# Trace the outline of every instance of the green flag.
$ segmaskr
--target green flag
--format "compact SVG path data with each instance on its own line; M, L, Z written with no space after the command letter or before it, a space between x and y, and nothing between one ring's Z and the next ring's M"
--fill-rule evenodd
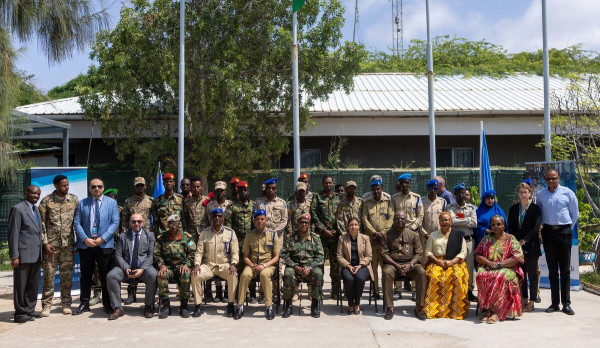
M293 12L295 12L299 10L305 3L306 0L293 0Z

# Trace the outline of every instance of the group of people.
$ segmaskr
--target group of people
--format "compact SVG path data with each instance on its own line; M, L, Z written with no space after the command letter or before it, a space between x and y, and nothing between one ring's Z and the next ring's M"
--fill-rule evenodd
M370 191L359 198L354 180L336 187L331 176L322 177L322 190L317 193L310 192L308 174L301 174L295 186L295 192L287 201L277 196L277 177L264 182L261 196L254 201L249 199L248 183L237 178L230 180L230 198L224 181L216 181L213 194L204 197L201 178L182 179L181 194L175 192L175 176L169 172L162 177L165 193L155 199L145 194L145 178L134 179L135 194L118 207L114 189L106 190L101 179L90 180L89 197L81 200L69 193L69 178L59 175L54 178L55 191L43 198L37 208L41 190L36 186L26 187L25 200L11 209L8 237L14 275L15 323L50 315L56 267L60 273L62 313L76 315L89 311L94 272L99 280L102 306L111 321L124 315L123 305L136 301L137 283L146 283L144 317L153 318L156 291L158 287L159 319L171 315L169 282L177 282L180 317L202 316L204 302L227 302L226 315L240 320L244 315L245 303L264 303L266 319L274 319L273 301L283 297L283 319L292 316L292 302L302 295L301 283L308 285L312 317L319 317L323 290L324 262L328 259L332 284L331 297L337 300L342 289L348 303L347 314L361 314L360 303L365 283L371 279L377 299L380 295L378 268L381 267L385 320L394 317L394 301L400 299L402 288L411 290L417 319L442 318L464 319L471 301L478 301L482 313L481 322L493 323L533 310L538 291L538 259L540 255L540 231L547 257L553 300L547 312L557 311L562 300L563 312L573 315L569 297L571 229L578 219L577 199L571 190L559 185L558 171L550 170L545 173L548 188L539 192L534 202L532 185L526 180L516 188L520 201L512 206L507 219L495 200L495 191L484 192L479 209L468 202L470 193L464 183L456 185L453 194L446 190L444 178L436 177L426 183L428 196L422 197L411 191L412 174L403 174L397 179L395 195L385 193L381 176L371 177ZM72 312L71 281L75 252L79 252L81 265L81 293L79 306ZM44 269L42 289L42 312L35 312L39 274L42 264ZM129 283L127 300L121 300L121 282ZM212 295L212 282L216 283L216 296ZM187 308L193 293L194 307ZM472 293L476 282L479 298Z

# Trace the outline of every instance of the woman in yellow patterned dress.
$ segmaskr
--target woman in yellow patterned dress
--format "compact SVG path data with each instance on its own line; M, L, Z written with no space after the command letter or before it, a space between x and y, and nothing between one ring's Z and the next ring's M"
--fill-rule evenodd
M469 275L464 259L467 253L467 249L463 231L452 229L451 215L447 212L441 212L439 219L441 229L432 233L427 240L425 253L428 263L426 270L428 285L426 293L424 311L428 318L446 318L462 320L467 314L469 307L469 303L467 295Z

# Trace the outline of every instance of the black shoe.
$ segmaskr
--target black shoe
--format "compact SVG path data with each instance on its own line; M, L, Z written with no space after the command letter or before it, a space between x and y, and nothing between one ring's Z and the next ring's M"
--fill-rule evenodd
M416 292L412 292L411 296L411 300L414 302L416 302Z
M387 320L391 320L394 316L394 311L392 307L388 308L384 316L384 319Z
M170 300L166 299L167 300L161 300L160 299L161 303L159 314L159 319L164 319L168 317L171 313Z
M30 316L34 318L42 318L43 316L41 312L37 312L35 311L33 312L28 314L28 316Z
M554 306L556 305L552 305L548 307L545 311L547 313L551 313L556 312L560 310L558 305Z
M147 318L152 318L154 313L154 306L150 306L146 305L144 307L144 317Z
M319 300L313 298L311 304L311 316L314 318L319 318L320 316Z
M260 304L264 304L265 303L265 299L264 296L260 296L258 300L259 305Z
M468 300L471 302L478 302L478 297L474 295L472 291L468 291Z
M14 317L14 322L17 323L24 323L30 321L34 321L34 317L27 315L20 315Z
M233 317L234 320L238 320L242 318L244 314L243 305L240 305L235 312L234 316Z
M567 305L563 306L562 312L568 315L573 315L576 313L571 309L570 305Z
M204 313L203 309L202 304L196 304L194 308L194 310L192 314L192 317L199 317Z
M272 306L270 306L266 308L265 314L265 318L268 320L273 320L275 316L274 312L272 308Z
M393 294L393 301L396 301L401 299L402 297L401 293L397 292Z
M227 317L233 317L234 315L234 308L233 303L228 303L227 306Z
M255 297L250 296L249 299L248 303L249 302L251 304L256 304L258 301L259 300Z
M284 300L284 307L282 315L282 318L286 318L290 317L293 313L292 306L292 300Z
M181 300L180 303L180 308L179 313L180 317L185 318L189 318L190 314L188 308L188 300Z
M541 298L538 294L536 298L534 301L536 303L541 303Z
M85 312L89 312L90 310L90 309L89 305L85 304L80 304L79 307L72 312L72 315L79 315Z
M136 298L135 296L136 290L137 290L135 285L129 285L127 289L128 297L123 301L124 305L130 305L135 302L136 302Z
M111 310L113 309L108 307L103 307L103 312L110 315L111 314L115 311Z

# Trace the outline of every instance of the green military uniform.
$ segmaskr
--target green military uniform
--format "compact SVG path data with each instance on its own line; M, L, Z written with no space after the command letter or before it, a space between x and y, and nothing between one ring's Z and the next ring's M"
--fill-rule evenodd
M166 275L157 277L157 281L159 290L159 299L163 300L167 300L169 296L168 284L170 280L176 279L179 292L179 298L182 302L188 300L190 296L190 273L182 274L178 271L180 267L187 265L191 272L196 249L196 245L192 236L188 233L181 231L178 235L172 236L169 232L161 234L157 239L155 244L153 257L155 266L159 271L162 265L167 267Z
M306 198L304 203L299 203L294 195L292 200L287 202L288 220L286 227L286 234L285 238L288 238L294 234L297 230L297 220L298 216L311 213L310 209L311 205L311 201ZM311 225L311 232L315 231L314 230L314 226Z
M276 254L280 253L280 244L278 238L277 233L269 230L265 228L264 232L259 234L257 230L252 230L246 237L246 241L243 246L240 258L246 255L254 265L267 264ZM265 267L258 275L254 275L251 266L245 265L239 279L238 304L243 304L245 296L251 280L259 275L262 290L265 296L265 306L269 307L272 304L273 292L271 277L275 274L276 266ZM244 264L242 261L240 264Z
M169 216L174 215L180 216L181 222L184 227L187 227L185 219L183 215L183 209L184 203L183 196L175 192L171 197L167 197L166 194L161 195L153 200L151 211L154 221L154 232L156 236L168 231L168 227L167 220Z
M284 260L285 268L282 278L283 285L282 290L282 295L285 300L291 300L297 287L298 282L301 278L295 273L294 266L311 267L311 271L306 281L311 287L310 297L313 299L321 299L321 295L323 283L323 272L322 268L324 260L324 252L319 235L309 232L307 236L303 238L296 232L294 235L286 239L280 259Z
M61 303L63 307L69 307L72 303L71 291L72 285L72 273L74 265L75 246L73 228L74 217L78 203L78 197L72 194L68 194L63 198L58 197L55 190L53 193L43 198L39 205L40 218L42 226L42 243L52 245L55 250L54 255L44 255L43 260L43 266L44 272L42 288L42 304L43 308L48 308L51 306L54 293L54 283L56 267L59 266L60 280Z
M353 217L357 217L360 222L362 227L362 214L363 200L359 197L355 196L353 202L349 202L347 196L344 196L340 201L337 207L336 212L336 217L338 230L343 234L347 233L347 226L349 219Z
M337 205L340 201L340 196L333 191L331 196L325 195L321 192L320 194L316 195L311 204L311 217L315 227L316 232L320 236L323 248L327 254L330 265L330 276L332 283L332 296L337 296L340 285L339 268L339 264L337 260L337 243L340 236L326 237L323 233L324 229L338 231L337 225L336 214Z
M193 237L195 242L197 243L198 237L202 230L207 227L211 222L208 220L206 212L207 206L204 205L205 201L209 199L208 197L200 195L198 198L191 196L185 200L184 205L184 216L188 227L188 231Z
M373 257L372 262L374 278L375 290L378 295L379 291L379 282L377 269L379 266L383 267L383 263L381 257L381 241L375 240L373 233L376 232L380 232L384 233L390 229L393 224L393 219L394 213L390 199L383 195L380 200L376 201L372 198L369 200L365 200L363 204L362 221L365 232L370 238L373 252Z
M250 199L247 203L243 203L239 200L234 202L227 207L228 212L225 216L224 225L231 227L235 231L240 249L241 250L246 236L253 228L253 221L252 216L255 202Z
M153 200L151 196L144 194L144 196L140 197L136 195L130 197L125 200L120 216L122 221L121 232L123 233L127 231L130 217L135 214L139 214L143 216L144 222L142 226L146 231L152 231L151 222L151 211Z

